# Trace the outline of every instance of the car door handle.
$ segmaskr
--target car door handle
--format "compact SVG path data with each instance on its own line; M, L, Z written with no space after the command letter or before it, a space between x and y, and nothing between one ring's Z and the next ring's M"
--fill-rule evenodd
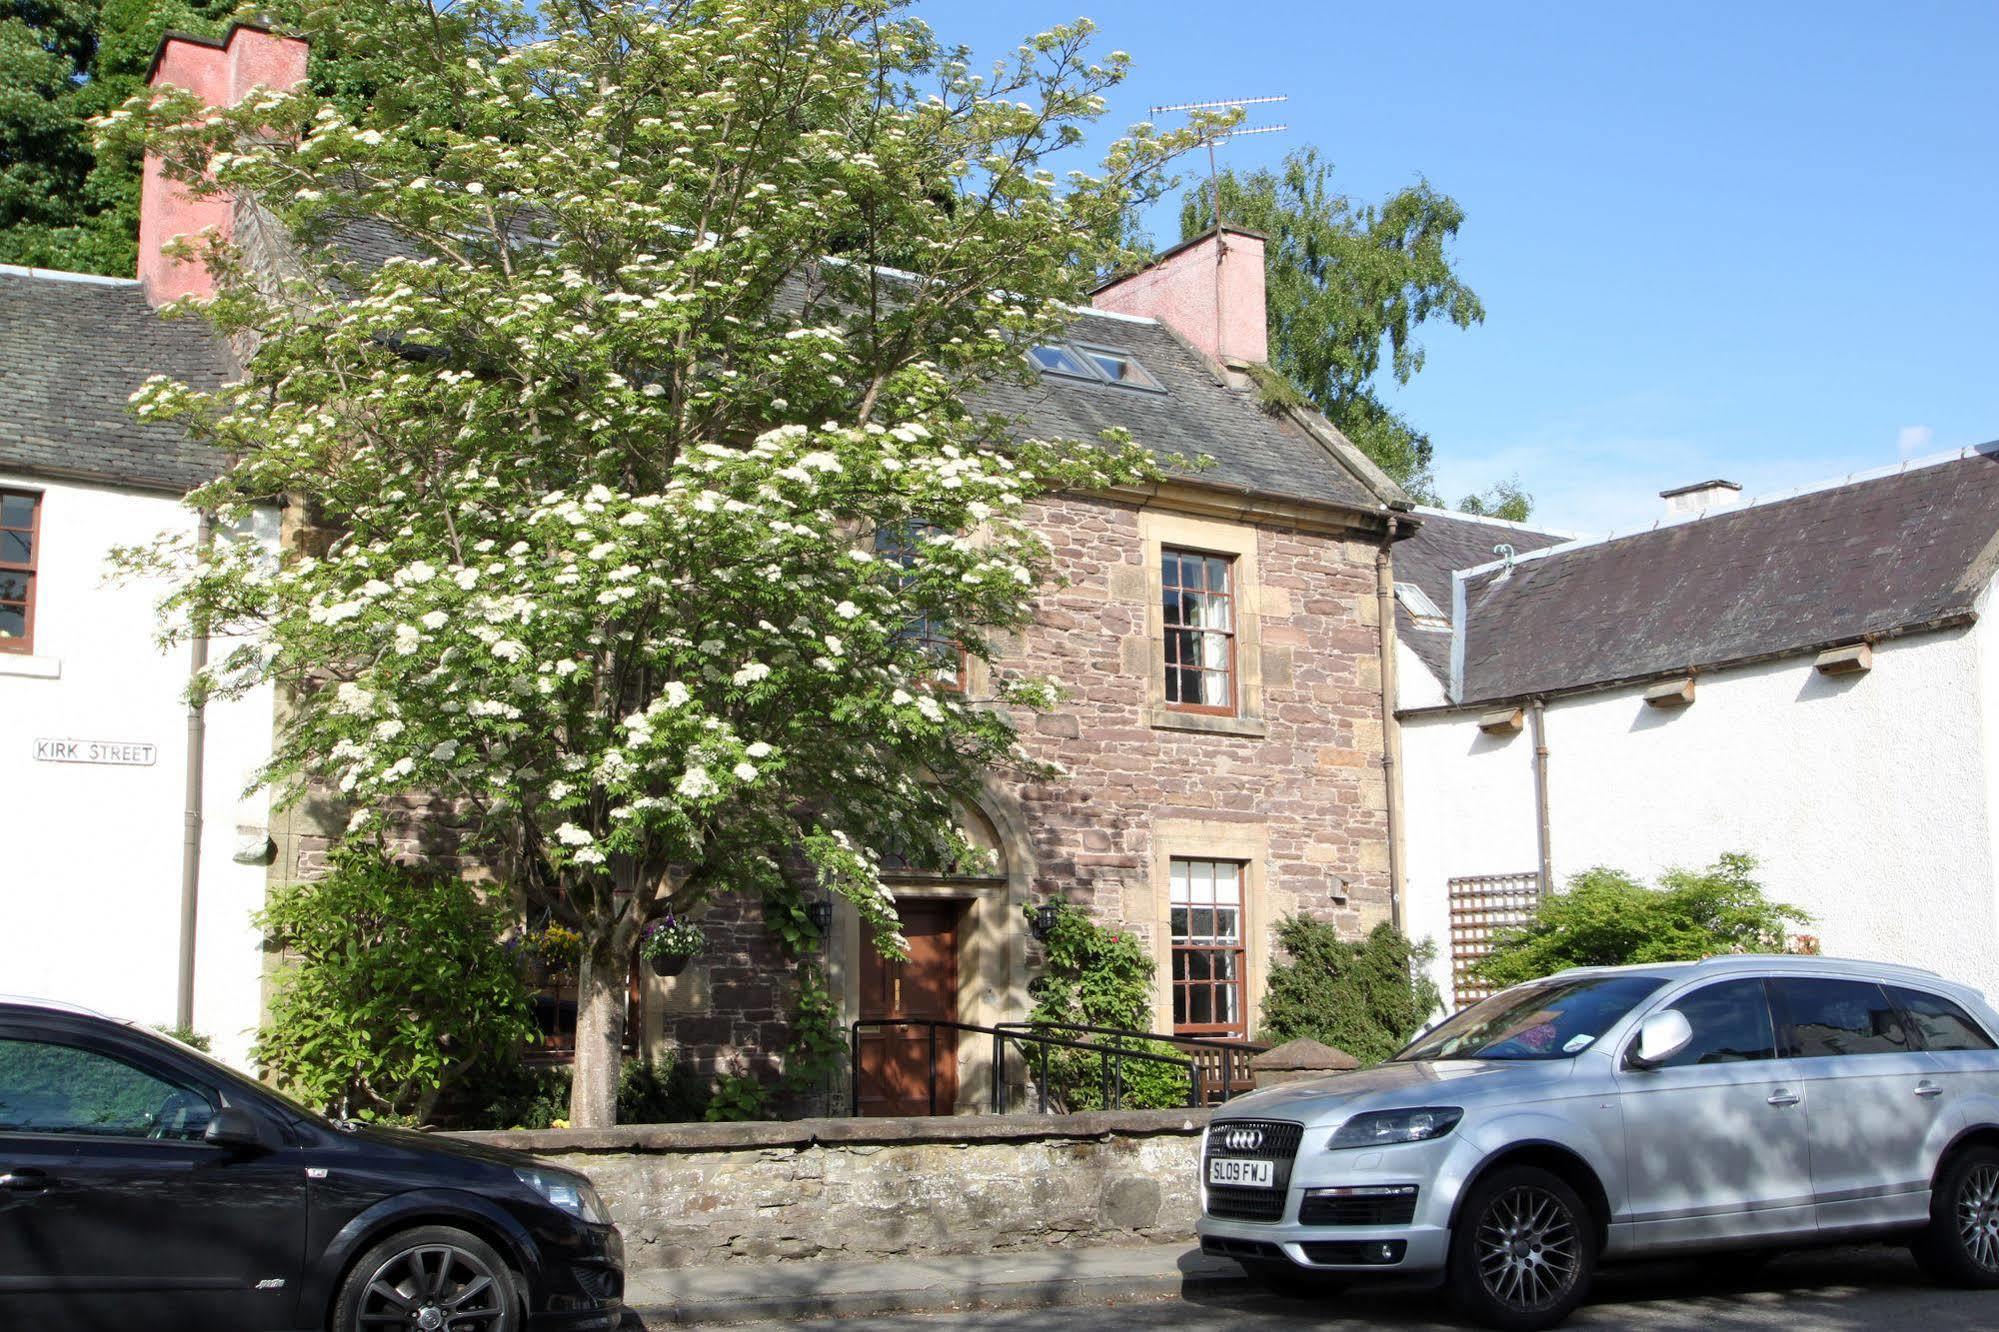
M50 1187L51 1181L45 1172L33 1169L15 1169L0 1173L0 1190L12 1192L44 1192Z
M1917 1097L1927 1099L1934 1098L1942 1094L1942 1088L1933 1083L1926 1081L1914 1087L1914 1093Z
M1780 1089L1769 1095L1766 1101L1770 1106L1783 1107L1797 1104L1801 1099L1798 1094L1786 1090Z

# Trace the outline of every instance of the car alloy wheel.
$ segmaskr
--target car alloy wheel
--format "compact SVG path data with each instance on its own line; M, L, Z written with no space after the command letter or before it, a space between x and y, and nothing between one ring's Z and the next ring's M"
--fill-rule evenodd
M1555 1307L1573 1288L1581 1266L1581 1241L1576 1220L1563 1200L1548 1190L1532 1185L1517 1185L1496 1196L1482 1214L1474 1240L1478 1272L1486 1290L1500 1305L1526 1314Z
M1956 1219L1959 1236L1966 1258L1989 1273L1999 1274L1999 1164L1980 1162L1965 1173L1955 1201Z
M1927 1275L1944 1283L1982 1289L1999 1289L1999 1148L1975 1143L1952 1152L1940 1166L1931 1190L1930 1224L1912 1240L1911 1250Z
M417 1328L422 1332L490 1332L503 1326L507 1318L506 1285L481 1257L449 1244L427 1244L395 1253L379 1264L365 1286L356 1322L359 1329Z
M1586 1297L1598 1255L1598 1220L1572 1184L1551 1170L1523 1163L1497 1166L1476 1178L1463 1195L1452 1228L1452 1241L1446 1269L1446 1285L1454 1302L1476 1322L1508 1332L1536 1332L1559 1325Z

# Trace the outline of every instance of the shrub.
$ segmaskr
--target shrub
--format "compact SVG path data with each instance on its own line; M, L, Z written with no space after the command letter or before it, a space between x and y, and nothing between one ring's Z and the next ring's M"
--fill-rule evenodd
M713 1095L711 1087L686 1066L669 1058L660 1060L635 1059L626 1061L622 1067L617 1098L617 1122L623 1124L683 1123L703 1120Z
M459 1127L478 1129L543 1129L568 1126L572 1069L567 1065L530 1065L513 1060L508 1066L481 1073L477 1082L487 1098L480 1104L447 1117ZM622 1065L617 1096L617 1117L620 1124L696 1122L702 1119L711 1095L710 1088L688 1068L671 1060L627 1059Z
M1366 1064L1380 1063L1405 1045L1441 1005L1441 996L1425 973L1436 952L1432 943L1415 944L1387 923L1378 926L1361 941L1342 940L1334 925L1302 916L1290 916L1278 923L1277 940L1288 959L1271 968L1262 1009L1259 1043L1276 1044L1305 1036L1342 1050Z
M306 1101L340 1113L430 1120L439 1097L478 1065L493 1066L536 1038L522 976L498 939L504 919L455 876L393 864L376 845L355 845L338 850L328 876L274 891L258 921L291 960L280 973L267 1024L259 1031L255 1056L275 1079Z
M1794 907L1770 901L1754 878L1755 858L1744 854L1726 854L1704 870L1670 869L1653 889L1621 871L1599 866L1572 877L1568 889L1544 902L1529 925L1503 935L1476 969L1480 978L1495 986L1511 985L1575 966L1619 965L1688 960L1728 953L1787 951L1787 924L1808 924L1811 917ZM1794 941L1798 950L1816 951L1816 940L1802 934Z
M1082 912L1063 905L1043 944L1047 966L1029 987L1035 1002L1029 1022L1062 1022L1145 1031L1152 1021L1154 962L1139 940L1125 927L1099 925ZM1047 1054L1051 1102L1071 1112L1104 1108L1104 1062L1101 1056L1078 1050L1051 1048ZM1121 1104L1126 1108L1165 1108L1188 1104L1191 1083L1187 1069L1147 1060L1112 1061L1124 1083ZM1132 1041L1124 1046L1186 1059L1186 1050L1162 1043ZM1034 1076L1039 1077L1041 1054L1031 1044L1020 1047ZM1098 1038L1101 1043L1114 1044L1114 1038Z

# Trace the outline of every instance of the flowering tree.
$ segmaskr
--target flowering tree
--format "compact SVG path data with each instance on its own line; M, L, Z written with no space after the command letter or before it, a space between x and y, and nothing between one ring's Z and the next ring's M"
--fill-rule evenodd
M733 892L791 907L823 888L850 900L886 948L900 945L872 847L968 857L951 808L993 765L1022 762L1009 712L936 689L938 636L990 660L994 633L1024 622L1047 561L1023 509L1037 495L1141 479L1154 464L1126 442L1028 440L967 404L977 380L1023 373L1023 345L1053 329L1118 251L1131 205L1208 125L1166 136L1140 125L1111 148L1101 172L1058 180L1044 160L1074 144L1126 62L1088 58L1086 22L1036 36L986 78L886 0L723 0L458 6L449 38L433 37L419 6L366 0L337 10L344 48L392 44L409 70L395 114L349 115L310 91L260 91L226 112L168 93L105 121L107 138L159 152L178 178L252 196L287 229L294 262L275 272L213 243L200 248L222 286L207 315L254 349L246 382L208 393L156 380L135 399L143 417L176 421L239 461L189 501L227 515L277 495L305 504L327 540L274 566L244 548L155 545L126 563L175 577L169 615L239 639L205 684L227 692L274 680L297 699L267 776L288 799L319 781L345 794L360 830L419 794L455 801L525 892L583 937L573 1123L612 1122L627 966L648 919ZM1053 684L994 671L994 694L1013 709L1047 707Z

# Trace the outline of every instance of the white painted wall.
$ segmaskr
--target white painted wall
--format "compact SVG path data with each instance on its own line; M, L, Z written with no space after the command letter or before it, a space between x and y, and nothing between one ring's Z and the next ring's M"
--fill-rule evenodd
M1982 619L1972 628L1895 640L1876 647L1873 671L1857 677L1821 677L1806 657L1700 676L1696 701L1684 710L1648 709L1637 688L1551 701L1547 709L1552 857L1557 884L1591 865L1611 865L1649 879L1671 866L1703 866L1729 850L1755 854L1769 895L1813 913L1825 953L1915 964L1999 993L1999 631ZM1531 728L1504 739L1482 736L1472 715L1404 719L1410 932L1438 940L1437 979L1448 995L1447 879L1458 876L1532 871L1536 863Z
M113 545L141 543L166 530L193 532L196 518L172 499L146 492L41 481L0 472L0 486L43 491L34 657L0 655L0 932L10 944L0 958L0 992L60 999L151 1024L172 1023L175 1009L185 795L187 647L164 653L155 644L157 586L107 584L107 559ZM265 898L265 868L233 863L240 830L263 835L269 799L242 789L270 751L273 698L262 688L241 700L211 703L207 710L205 805L196 964L195 1026L213 1038L217 1056L243 1066L261 1007L262 941L249 919ZM156 745L157 762L146 768L36 762L36 738L121 739ZM252 535L276 548L277 514L260 513Z

